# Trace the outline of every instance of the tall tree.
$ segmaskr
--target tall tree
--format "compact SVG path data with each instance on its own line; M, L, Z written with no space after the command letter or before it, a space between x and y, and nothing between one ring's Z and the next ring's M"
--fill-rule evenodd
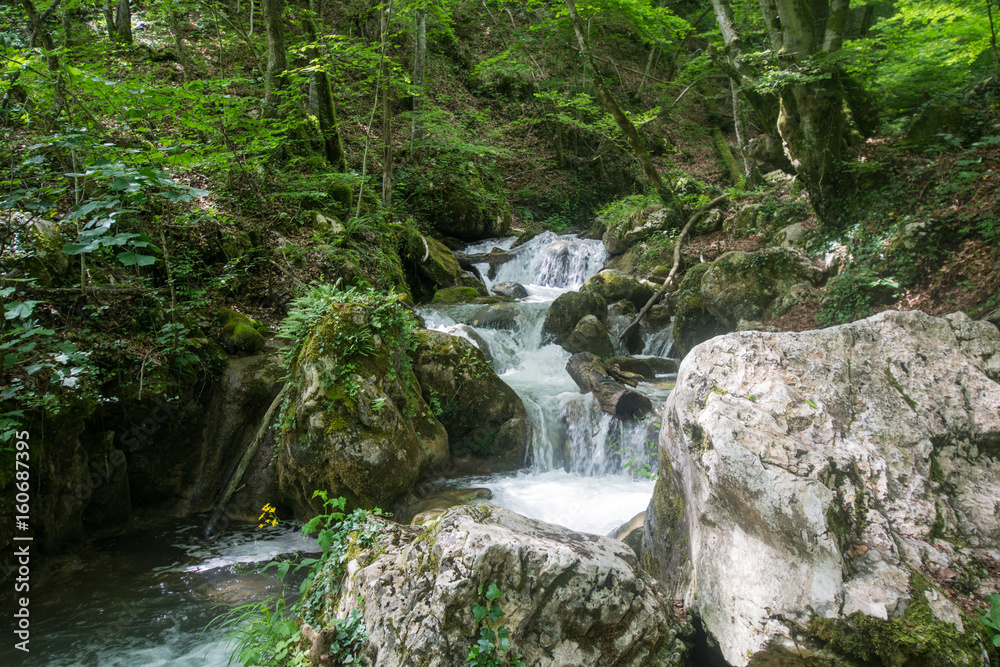
M40 14L31 0L22 0L22 4L29 19L30 32L32 39L38 42L42 48L48 69L53 78L53 97L54 103L53 118L57 118L67 106L67 93L61 64L50 32L47 26L48 21L59 7L61 0L53 0L46 11Z
M284 37L284 27L283 22L284 0L262 0L262 8L266 32L268 56L265 77L265 94L263 108L265 117L273 117L277 115L279 91L286 86L287 55Z
M423 106L424 85L425 81L427 62L426 7L422 5L415 10L414 41L414 54L413 83L417 91L412 100L411 151L411 157L415 162L419 162L422 150L421 143L424 133L424 125L421 113Z
M383 108L383 125L382 129L383 149L383 181L382 196L383 204L387 207L391 205L392 176L393 166L392 121L392 108L390 94L391 88L389 62L385 55L389 34L389 17L391 9L391 0L388 0L382 9L381 15L382 65L381 80Z
M675 209L677 203L675 195L669 186L663 181L651 159L644 140L608 88L597 66L586 38L585 25L578 12L573 0L564 0L573 25L574 31L581 53L590 69L593 83L603 106L610 113L625 136L644 173L656 191L663 205L669 209Z
M336 109L329 76L322 64L316 21L322 17L322 0L309 0L309 10L306 14L304 24L308 40L311 45L308 51L316 93L316 113L320 128L326 158L330 165L342 172L346 170L346 157L343 150Z
M103 6L103 11L109 36L112 40L124 44L133 44L133 39L131 21L131 9L129 0L119 0L114 5L111 1L106 1Z

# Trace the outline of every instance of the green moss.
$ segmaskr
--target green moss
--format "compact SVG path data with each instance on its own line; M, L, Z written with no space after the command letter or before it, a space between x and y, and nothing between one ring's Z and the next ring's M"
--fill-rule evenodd
M892 373L891 368L892 361L890 358L884 372L884 373L890 385L899 392L905 402L912 410L916 411L916 402L908 396L899 382L895 378Z
M450 287L437 290L434 295L433 302L438 303L460 303L475 302L480 295L473 287Z
M240 352L254 354L259 352L264 348L265 340L262 331L267 331L266 326L261 323L231 309L223 308L216 312L216 321L221 327L221 338L223 343L231 353Z
M889 666L916 665L983 665L984 647L991 645L981 623L974 617L963 615L964 632L960 632L953 624L934 619L930 606L924 592L934 588L924 576L915 573L911 576L910 583L912 596L908 607L902 616L885 620L857 613L845 619L812 618L806 629L807 635L822 642L826 647L851 659L864 661L868 664Z

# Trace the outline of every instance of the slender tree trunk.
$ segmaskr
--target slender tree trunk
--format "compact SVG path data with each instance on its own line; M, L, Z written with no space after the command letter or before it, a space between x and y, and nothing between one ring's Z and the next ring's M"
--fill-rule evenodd
M346 170L346 160L339 131L339 125L329 77L324 67L316 67L313 73L313 80L316 86L317 108L317 116L324 147L324 153L329 164L342 173ZM316 22L322 15L322 0L309 0L309 11L305 19L305 27L308 39L314 46L309 49L308 58L317 66L321 54L318 44L319 40Z
M53 118L57 118L67 106L67 95L63 71L51 35L46 26L46 22L56 10L62 0L54 0L47 10L43 14L39 14L36 7L31 0L22 0L22 4L29 19L33 39L37 40L43 50L48 70L53 78L53 99L54 103Z
M664 206L671 210L677 208L677 201L673 192L660 176L651 160L643 139L606 86L593 58L586 38L584 24L577 11L574 0L564 0L573 24L575 33L580 50L592 72L592 79L600 99L607 111L611 114L626 137L647 178L653 186Z
M422 143L424 132L424 123L421 115L422 111L427 60L426 21L426 9L420 6L415 13L415 35L414 68L413 82L417 92L412 101L412 109L413 119L411 127L411 159L418 164L422 157L423 148Z
M284 29L282 17L284 6L284 0L263 0L262 7L267 39L268 56L265 77L265 96L263 106L263 113L265 117L275 117L278 113L278 100L280 92L285 86L287 81L284 73L287 69L287 58L284 37Z
M382 196L383 204L387 209L391 207L392 176L393 166L392 123L392 114L390 94L390 73L387 59L383 59L382 84L383 122L382 132L383 138L383 163ZM384 7L381 13L381 38L383 51L387 48L389 25L389 13L391 9L391 0Z
M109 39L116 42L118 41L118 33L114 7L111 2L106 1L102 6L103 15L105 19L106 27Z

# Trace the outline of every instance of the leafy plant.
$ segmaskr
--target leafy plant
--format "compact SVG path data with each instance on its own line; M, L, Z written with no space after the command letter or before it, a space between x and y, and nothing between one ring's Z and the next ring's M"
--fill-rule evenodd
M481 586L476 590L482 598L482 602L473 606L472 610L479 632L479 639L471 646L467 661L469 667L523 667L522 654L514 653L510 639L511 631L502 624L505 614L499 602L503 594L495 583L490 583L485 593Z
M980 620L989 628L993 646L1000 647L1000 595L992 594L986 600L991 604L990 609L979 616Z
M846 323L871 315L875 306L885 304L898 295L899 284L895 279L883 277L866 268L848 269L828 282L827 296L823 301L817 318L820 323L827 326Z

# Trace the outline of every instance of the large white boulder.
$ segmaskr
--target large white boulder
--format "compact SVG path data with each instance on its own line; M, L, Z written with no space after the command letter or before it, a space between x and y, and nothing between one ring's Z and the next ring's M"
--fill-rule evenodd
M1000 534L1000 334L995 326L957 314L938 319L919 312L885 312L866 320L823 330L798 333L739 332L719 337L695 347L682 363L675 388L665 406L660 440L661 474L645 520L647 557L671 596L685 598L733 665L857 664L983 664L982 626L950 599L948 581L962 581L967 588L995 592Z
M481 635L471 608L483 602L482 594L494 583L504 595L498 600L505 615L498 622L511 631L511 642L527 666L680 666L685 650L677 636L671 601L661 596L653 579L639 569L635 553L623 543L607 537L578 533L488 505L456 507L420 526L402 526L384 521L380 538L371 546L351 555L344 584L325 609L315 609L321 618L345 618L355 609L360 609L370 639L362 658L380 667L407 665L446 667L465 664L470 648Z

